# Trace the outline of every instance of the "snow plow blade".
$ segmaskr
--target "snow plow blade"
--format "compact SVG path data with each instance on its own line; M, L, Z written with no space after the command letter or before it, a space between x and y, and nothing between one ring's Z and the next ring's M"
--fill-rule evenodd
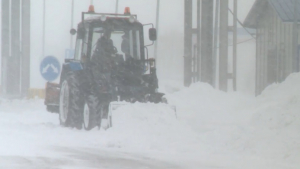
M109 105L108 114L107 124L109 129L111 127L113 126L113 112L117 110L118 108L129 105L132 105L132 103L124 102L111 102ZM175 117L177 118L176 110L176 106L172 105L167 105L166 103L165 107L172 109L174 112Z

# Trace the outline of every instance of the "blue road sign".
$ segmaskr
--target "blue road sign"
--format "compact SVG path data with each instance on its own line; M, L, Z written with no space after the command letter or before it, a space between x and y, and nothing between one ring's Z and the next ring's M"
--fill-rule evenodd
M61 69L59 61L53 56L46 56L42 61L40 65L40 72L42 76L46 81L50 81L50 82L55 80L60 74Z

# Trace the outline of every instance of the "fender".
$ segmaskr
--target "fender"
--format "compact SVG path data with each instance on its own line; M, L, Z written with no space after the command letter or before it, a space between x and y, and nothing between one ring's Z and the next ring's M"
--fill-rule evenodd
M67 74L71 71L76 71L83 70L83 66L81 62L76 60L66 60L62 67L61 77L60 80L60 85L65 79Z

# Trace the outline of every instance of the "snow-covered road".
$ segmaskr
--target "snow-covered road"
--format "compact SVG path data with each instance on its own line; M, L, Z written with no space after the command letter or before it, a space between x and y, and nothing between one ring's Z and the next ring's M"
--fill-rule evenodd
M90 132L82 131L78 131L74 129L63 128L58 123L58 115L46 112L42 100L24 100L20 101L16 100L12 101L2 100L1 104L0 119L0 168L20 168L24 169L41 168L79 168L83 169L88 168L147 168L182 168L170 162L156 159L149 156L149 152L144 154L137 149L126 148L122 149L122 144L117 144L123 140L118 140L118 137L114 135L113 131L95 130ZM133 142L127 144L136 144Z
M118 109L114 115L114 127L107 130L99 130L95 129L89 132L61 127L58 122L58 115L46 112L45 107L42 100L0 100L0 168L20 168L24 169L39 168L61 169L78 168L84 169L93 168L171 168L212 169L216 168L233 169L298 169L300 165L300 87L300 74L294 74L281 84L275 84L266 89L261 96L256 98L238 93L224 93L216 90L205 84L195 84L188 88L181 88L176 92L167 95L169 102L177 106L177 118L171 110L165 109L164 105L144 104L138 103Z
M133 156L129 154L125 153L118 153L105 150L97 149L84 149L74 148L74 149L63 147L51 147L53 153L61 154L57 157L37 156L34 157L30 156L0 156L0 168L28 169L60 168L73 169L104 169L108 168L115 169L125 168L148 169L164 169L169 168L175 169L180 167L170 163L148 158L139 156Z

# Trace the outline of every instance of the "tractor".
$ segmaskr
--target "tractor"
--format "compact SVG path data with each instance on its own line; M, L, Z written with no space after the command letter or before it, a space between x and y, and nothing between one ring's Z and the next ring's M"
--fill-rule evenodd
M106 118L108 126L112 127L111 116L111 112L122 105L137 102L151 102L155 103L166 102L164 98L164 94L157 91L158 87L158 79L156 73L156 66L155 59L148 57L148 51L147 46L153 45L157 37L155 29L152 24L142 24L137 19L137 15L130 14L130 8L126 7L124 14L99 13L95 13L94 6L91 5L88 12L82 12L82 20L78 25L77 29L71 29L70 33L76 36L76 41L74 58L70 59L66 59L63 65L59 84L47 82L45 92L46 90L45 104L49 112L58 113L61 126L90 130L96 127L101 127L101 121ZM113 45L113 52L108 56L105 65L97 54L97 46L99 46L99 40L108 30L110 33L110 38ZM149 25L149 38L153 44L144 45L144 27ZM107 67L109 67L108 71L103 70Z

